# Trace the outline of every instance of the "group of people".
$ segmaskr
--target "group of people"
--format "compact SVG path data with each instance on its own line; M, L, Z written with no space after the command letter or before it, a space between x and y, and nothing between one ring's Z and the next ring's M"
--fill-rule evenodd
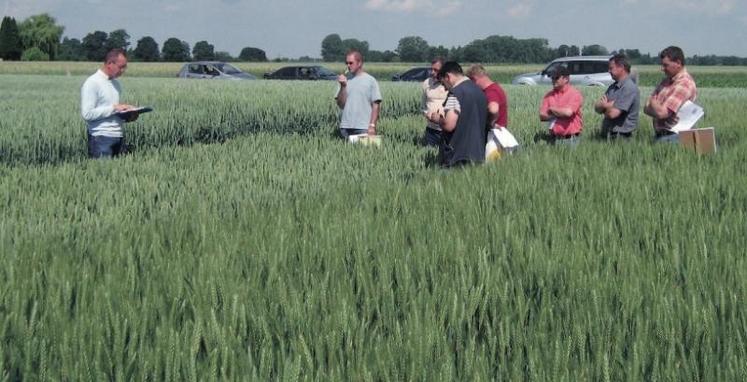
M478 64L473 65L465 72L457 62L436 58L431 63L431 76L422 83L422 111L426 120L426 127L422 140L425 145L438 146L441 166L452 167L484 161L488 129L504 129L508 127L508 99L502 87L491 79L483 66ZM135 109L132 105L120 103L121 87L117 80L127 69L127 55L122 49L114 49L107 53L103 66L85 81L81 89L81 114L87 124L88 152L91 158L112 157L121 154L125 150L123 124L138 119L138 113L127 113L125 121L119 113ZM335 100L341 111L339 133L344 138L358 134L376 135L382 96L376 79L364 71L362 53L351 50L346 56L347 73L339 76ZM656 142L676 142L678 135L670 129L677 123L677 112L686 100L694 101L697 95L695 82L686 69L684 54L680 48L671 45L660 53L661 67L665 77L651 95L643 108L644 113L652 117ZM596 112L603 115L602 132L605 138L614 141L629 141L638 126L640 95L638 87L631 75L631 65L624 55L616 54L609 59L608 69L614 81L593 107ZM553 87L543 98L539 110L539 120L548 123L548 138L551 143L578 145L583 129L583 95L570 84L570 73L566 67L561 66L550 74Z
M508 127L508 99L500 84L493 82L482 65L472 65L465 74L457 62L436 58L431 63L431 76L422 83L422 108L426 121L422 142L426 145L439 147L440 164L446 168L484 161L488 129L504 129ZM694 101L697 96L696 84L686 69L684 53L679 47L671 46L660 52L661 67L665 77L655 89L644 106L643 111L652 118L656 142L677 142L677 133L670 129L678 122L677 112L686 100ZM382 99L376 80L363 71L363 58L359 52L351 51L345 58L349 73L338 78L340 86L335 97L342 112L339 134L344 138L354 134L375 134ZM640 106L640 93L631 73L631 65L626 55L616 54L609 59L608 70L614 82L608 87L604 95L594 103L594 110L603 116L601 131L605 139L624 142L630 140L638 127ZM539 110L539 120L548 124L547 139L552 144L578 145L583 131L583 95L570 84L570 73L567 67L561 66L550 74L553 88L543 97Z

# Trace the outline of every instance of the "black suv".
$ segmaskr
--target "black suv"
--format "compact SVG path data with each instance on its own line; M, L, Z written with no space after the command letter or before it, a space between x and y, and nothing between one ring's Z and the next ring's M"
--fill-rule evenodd
M402 73L393 75L392 77L392 81L417 81L422 82L430 76L431 68L429 67L416 67L408 70Z
M266 79L291 80L337 80L337 74L322 66L287 66L270 73L266 73L262 76Z

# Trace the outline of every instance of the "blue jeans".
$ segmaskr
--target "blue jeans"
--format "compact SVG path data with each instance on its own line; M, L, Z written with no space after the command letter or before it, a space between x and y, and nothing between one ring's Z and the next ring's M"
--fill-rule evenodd
M119 156L125 152L124 138L119 138L100 136L93 136L88 133L88 152L89 158L109 158Z
M679 143L679 138L678 134L674 133L670 134L657 134L654 139L655 144L656 143L660 143L677 144Z
M340 136L344 139L347 140L350 135L354 135L365 134L369 131L366 129L339 129Z
M552 139L552 144L555 145L562 145L574 148L579 144L581 140L581 136L579 135L573 135L575 136L565 137L560 137L554 136L550 139Z
M439 147L442 137L442 131L426 127L424 135L422 141L424 146L432 146Z

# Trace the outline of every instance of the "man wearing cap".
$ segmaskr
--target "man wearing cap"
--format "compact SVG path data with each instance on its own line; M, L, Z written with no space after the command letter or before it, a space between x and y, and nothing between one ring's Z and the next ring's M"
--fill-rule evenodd
M579 143L583 125L582 113L583 97L581 93L570 84L570 72L566 67L561 66L551 74L553 89L544 96L539 113L541 121L548 122L550 126L551 143L556 144L560 143L575 146Z
M648 100L644 109L644 113L652 117L656 142L663 142L678 143L678 135L669 129L678 122L677 114L682 104L689 100L694 101L698 95L694 80L685 68L685 60L683 51L679 47L671 46L666 48L660 53L661 67L666 77L657 87Z
M604 116L602 124L602 136L611 141L628 141L638 126L638 118L640 106L640 92L630 73L630 64L626 56L622 54L617 54L609 59L608 68L610 75L615 81L595 105L595 111Z
M448 93L445 87L438 79L438 74L443 65L443 59L438 57L431 60L431 66L430 77L425 80L422 84L422 110L427 120L425 132L422 140L424 145L429 146L436 146L440 145L442 133L440 125L430 120L437 119L439 115L443 114L443 104L445 101Z
M487 100L482 90L465 76L461 67L457 62L447 61L439 72L439 79L449 91L444 107L444 115L432 116L432 121L437 123L441 126L443 134L439 150L442 167L458 167L468 164L484 162L485 157L487 109Z

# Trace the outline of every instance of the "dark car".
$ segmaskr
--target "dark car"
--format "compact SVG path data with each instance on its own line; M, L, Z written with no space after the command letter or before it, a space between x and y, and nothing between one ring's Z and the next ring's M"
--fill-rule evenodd
M393 75L392 77L392 81L416 81L421 82L425 80L430 76L431 68L429 67L416 67L406 71L402 73Z
M177 76L181 78L219 79L241 80L244 79L256 79L256 77L248 73L246 73L228 63L216 61L198 61L184 64Z
M337 80L337 74L322 66L314 65L316 66L289 66L283 67L273 72L264 74L264 78L268 79L289 80Z

